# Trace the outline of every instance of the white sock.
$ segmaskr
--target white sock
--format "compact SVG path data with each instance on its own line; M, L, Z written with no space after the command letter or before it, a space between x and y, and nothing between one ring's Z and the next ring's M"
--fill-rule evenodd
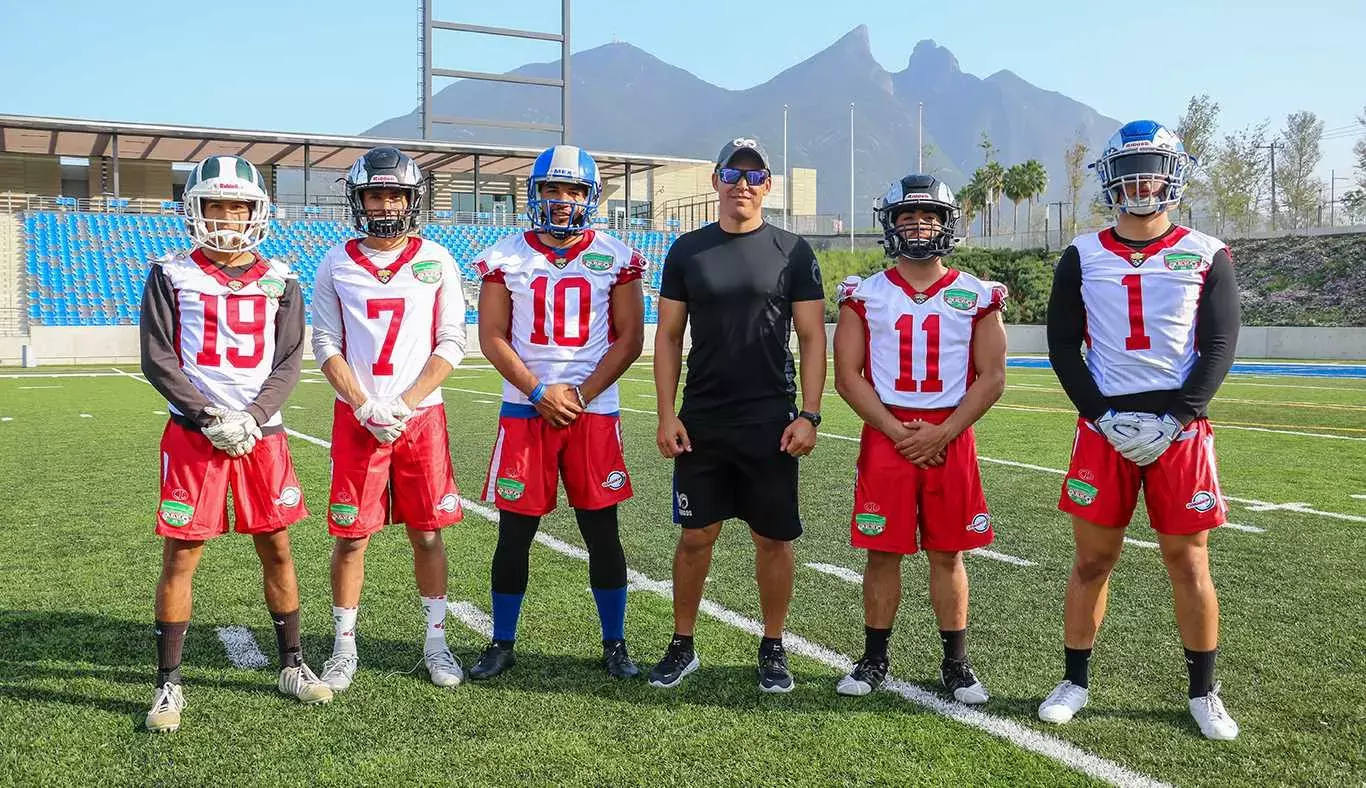
M435 597L420 597L426 620L426 644L433 645L435 641L444 647L446 642L444 623L447 615L447 598L443 595Z
M333 606L334 628L334 654L345 653L356 654L356 642L355 635L358 607L346 608Z

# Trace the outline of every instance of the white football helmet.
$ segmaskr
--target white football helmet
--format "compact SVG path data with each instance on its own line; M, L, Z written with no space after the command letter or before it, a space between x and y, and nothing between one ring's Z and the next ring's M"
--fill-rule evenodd
M1130 214L1144 216L1172 208L1179 203L1192 171L1197 163L1194 157L1187 153L1179 137L1164 126L1152 120L1139 120L1125 124L1110 138L1101 157L1089 166L1097 172L1103 198L1108 207ZM1162 181L1166 186L1149 195L1129 197L1126 193L1125 184L1135 188L1142 181Z
M220 252L246 252L258 246L268 236L271 210L270 201L261 174L254 165L239 156L211 156L196 165L187 178L182 201L187 232L198 246ZM205 220L203 213L203 200L225 200L245 202L252 206L249 217L245 222L222 222Z

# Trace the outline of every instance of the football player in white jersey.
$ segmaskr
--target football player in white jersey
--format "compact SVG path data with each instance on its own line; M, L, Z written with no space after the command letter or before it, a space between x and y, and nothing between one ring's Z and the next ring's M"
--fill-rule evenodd
M200 162L188 176L183 198L186 229L195 246L189 253L168 255L153 262L143 294L140 321L141 367L146 379L167 399L170 416L161 441L161 492L155 532L164 538L161 576L156 591L157 680L155 698L144 724L152 732L177 731L185 704L180 671L182 646L191 613L191 583L206 541L228 531L227 498L232 491L235 531L252 535L263 569L266 600L276 632L281 665L277 689L308 704L329 702L332 694L303 661L299 631L299 595L287 527L308 515L288 449L280 409L298 381L304 341L304 304L297 278L283 262L262 258L255 250L269 232L270 203L258 170L243 158L217 155Z
M466 343L464 298L458 267L445 247L416 235L424 181L414 160L393 147L377 147L362 155L347 172L346 189L355 229L364 236L331 248L319 264L313 292L313 350L325 376L337 391L333 417L329 533L336 537L331 567L334 625L333 654L325 664L322 679L337 692L350 686L358 665L355 631L364 571L364 555L371 536L391 522L403 523L413 550L417 589L426 620L424 661L434 685L454 688L464 679L462 669L448 648L444 628L447 609L447 562L440 530L461 520L463 513L453 471L441 383L464 356Z
M990 544L994 536L979 473L973 426L1000 396L1005 385L1006 335L1001 314L1006 294L1003 286L945 266L943 258L954 250L960 211L950 188L932 176L913 173L892 184L874 210L884 233L884 250L895 264L864 280L852 276L840 286L840 316L834 338L835 388L863 420L850 542L868 551L864 576L865 652L852 671L837 683L837 693L856 696L868 694L884 682L889 664L887 645L901 596L901 558L924 548L929 562L929 590L943 649L941 678L945 687L960 703L983 704L989 696L971 667L966 648L968 583L961 553Z
M1170 221L1195 163L1172 132L1150 119L1127 123L1111 139L1095 164L1105 202L1118 213L1115 226L1075 238L1056 268L1047 321L1051 365L1079 413L1071 462L1058 507L1071 515L1076 553L1064 604L1065 677L1038 709L1041 720L1065 724L1089 699L1089 657L1106 606L1109 575L1119 555L1141 489L1171 582L1189 676L1189 710L1206 738L1235 739L1239 728L1224 707L1213 675L1218 639L1218 602L1208 568L1207 532L1225 522L1226 512L1217 477L1212 431L1206 417L1207 405L1232 365L1240 321L1239 298L1230 256L1223 242Z
M633 494L623 458L617 380L641 354L643 339L642 255L620 241L590 228L602 189L595 161L579 147L560 145L544 151L535 162L527 182L527 213L535 229L508 237L481 253L475 264L482 278L479 305L480 349L505 379L500 421L483 497L500 509L499 536L491 571L493 638L470 673L472 679L489 679L513 666L517 622L528 581L529 550L541 518L555 509L560 476L589 554L590 585L602 626L603 664L612 677L630 678L639 674L625 643L626 563L618 532L617 505Z

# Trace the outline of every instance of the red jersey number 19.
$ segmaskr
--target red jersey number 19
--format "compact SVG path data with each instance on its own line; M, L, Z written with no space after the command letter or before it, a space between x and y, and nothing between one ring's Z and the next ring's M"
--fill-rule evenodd
M261 361L265 353L264 331L266 324L266 295L234 295L220 296L202 292L199 297L203 304L203 346L196 356L196 364L207 367L218 367L222 365L223 357L218 348L219 341L220 297L225 301L224 318L232 332L238 336L249 338L252 344L251 354L244 354L240 348L231 345L226 352L227 363L236 368L255 368ZM248 316L243 316L244 310Z

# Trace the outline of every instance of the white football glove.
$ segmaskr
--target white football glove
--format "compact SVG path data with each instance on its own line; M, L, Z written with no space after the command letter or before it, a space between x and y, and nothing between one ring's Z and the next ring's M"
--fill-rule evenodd
M1143 441L1123 453L1125 457L1140 466L1147 466L1158 460L1184 428L1179 421L1169 414L1159 417L1152 417L1145 425L1141 433Z
M203 429L203 433L215 447L226 452L231 457L237 458L249 454L255 444L262 436L259 425L250 413L243 411L233 411L217 406L210 406L205 409L205 413L214 417L214 421Z
M406 426L405 419L413 413L400 399L390 399L374 400L367 400L360 408L355 409L354 414L357 420L382 444L391 444L399 438Z
M1150 414L1134 412L1121 412L1110 409L1101 417L1095 421L1095 425L1117 451L1127 457L1129 451L1150 440L1152 431L1148 422L1155 421L1156 417Z

